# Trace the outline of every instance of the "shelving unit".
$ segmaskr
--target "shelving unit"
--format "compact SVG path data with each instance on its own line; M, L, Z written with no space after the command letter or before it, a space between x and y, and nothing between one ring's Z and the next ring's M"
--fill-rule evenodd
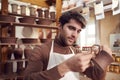
M19 74L16 72L12 72L11 74L7 73L8 74L4 73L5 65L3 64L9 63L6 65L12 64L13 66L13 62L19 63L21 65L20 63L24 62L25 63L24 67L25 65L26 67L26 62L28 62L28 59L27 58L21 59L9 59L11 60L4 58L5 59L1 58L7 56L7 53L4 52L6 51L2 52L4 47L5 48L7 49L9 44L11 47L12 45L13 50L16 48L14 47L19 45L21 46L25 45L23 46L31 45L33 47L35 45L41 45L41 43L32 43L28 44L27 42L27 44L19 43L0 43L0 80L23 80L23 76L24 74L25 73ZM11 27L13 31L11 32L9 37L16 37L15 36L15 27L31 27L35 28L48 29L57 30L55 31L57 34L58 27L56 26L47 25L43 25L35 23L31 24L32 23L26 23L14 22L0 21L0 27L1 25L0 29L1 27L0 32L0 37L8 37L6 34L7 34L7 30L8 26L10 29ZM24 15L11 13L8 12L8 0L3 0L1 1L3 5L2 4L2 9L0 13L3 15L8 15L18 17L22 17L35 18L35 21L40 19L41 20L48 20L48 19L53 22L56 22L56 19L44 18L33 16ZM60 12L57 12L57 18L59 17L58 13ZM4 25L6 26L1 26ZM58 0L57 1L58 3ZM7 6L4 6L5 5Z
M22 26L27 27L33 27L40 28L53 29L59 29L57 27L53 27L48 25L42 25L34 24L24 23L20 23L12 22L0 21L0 24L6 24L12 26L19 26L24 27Z

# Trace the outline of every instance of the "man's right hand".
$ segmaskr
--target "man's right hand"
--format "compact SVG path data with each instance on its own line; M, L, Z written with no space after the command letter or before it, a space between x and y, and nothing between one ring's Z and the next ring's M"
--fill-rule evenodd
M59 71L61 75L63 75L67 72L71 71L76 72L83 72L90 66L90 62L93 56L94 55L89 53L89 55L87 51L86 53L79 53L65 61L58 66L58 71Z

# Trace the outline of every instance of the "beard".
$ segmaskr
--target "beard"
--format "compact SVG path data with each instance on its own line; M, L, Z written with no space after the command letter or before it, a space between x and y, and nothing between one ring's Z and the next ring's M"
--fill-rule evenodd
M66 37L61 35L59 35L60 43L64 46L72 46L75 42L76 41L70 42L69 39L71 37Z

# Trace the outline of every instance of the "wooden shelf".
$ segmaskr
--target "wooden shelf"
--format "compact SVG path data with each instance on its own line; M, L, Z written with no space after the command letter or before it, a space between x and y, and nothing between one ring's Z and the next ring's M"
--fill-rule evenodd
M36 24L24 23L20 23L12 22L0 21L0 24L7 24L11 26L19 26L24 27L22 26L27 27L33 27L40 28L53 29L58 29L58 27L56 26L52 27L54 26L45 25L42 25L38 24L40 25Z
M81 12L83 7L84 6L80 6L72 8L71 8L67 10L61 12L64 13L68 11L74 11Z
M0 43L0 45L41 45L41 43L27 43L29 44L25 43L19 43L21 44L15 43Z
M45 18L33 16L24 15L12 13L9 13L9 15L11 15L23 17L28 17L37 19L50 20L54 22L57 21L55 19Z

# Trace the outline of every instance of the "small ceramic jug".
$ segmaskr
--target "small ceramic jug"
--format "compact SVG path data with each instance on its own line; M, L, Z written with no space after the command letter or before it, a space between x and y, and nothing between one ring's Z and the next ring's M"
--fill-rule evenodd
M20 6L21 10L21 15L26 15L26 6L25 5L22 5Z
M15 59L22 59L23 52L22 47L21 49L19 44L18 47L14 49L14 55Z
M39 8L38 10L37 8L38 16L39 17L43 18L43 10Z
M14 4L16 3L12 4L11 3L12 9L12 13L17 13L18 9L18 4Z
M30 16L36 16L36 9L35 8L31 6L32 7L29 7L30 12Z

